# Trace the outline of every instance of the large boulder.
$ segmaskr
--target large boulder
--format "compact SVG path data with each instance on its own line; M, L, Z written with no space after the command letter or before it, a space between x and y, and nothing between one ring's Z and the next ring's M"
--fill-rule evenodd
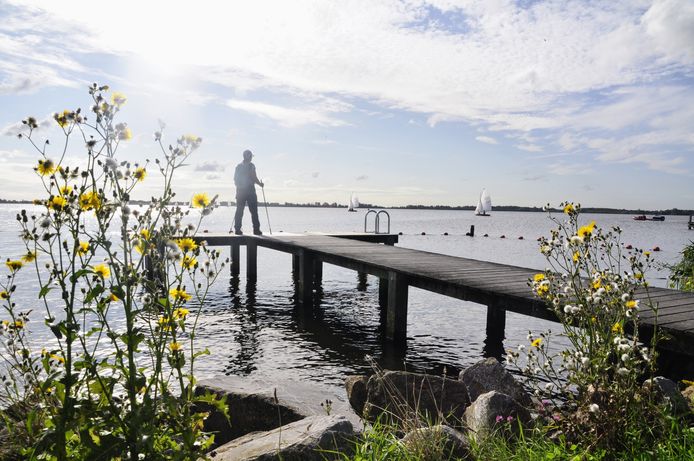
M343 416L311 416L269 431L251 433L236 439L221 446L208 454L213 461L321 461L337 459L341 459L339 454L328 453L332 451L338 451L342 453L349 453L354 443L355 436L351 422Z
M292 382L271 383L254 379L232 376L223 376L199 382L196 391L197 396L210 392L225 399L229 410L229 420L222 414L206 404L200 404L196 410L211 412L205 421L204 430L215 433L215 445L222 444L251 432L260 431L269 431L286 424L301 420L307 417L331 414L340 414L345 416L360 430L362 426L359 417L354 413L345 398L334 394L332 390L318 385Z
M681 415L687 413L689 410L689 406L687 401L679 390L676 383L662 376L657 376L652 379L646 380L643 384L644 389L652 390L659 401L664 404L676 415Z
M523 406L530 407L532 403L530 396L525 390L503 366L494 358L487 358L462 371L459 376L459 380L463 382L467 387L470 399L473 402L482 394L492 391L501 392L511 397Z
M416 459L436 461L446 459L472 459L469 441L463 433L445 425L436 425L412 430L404 436L401 441L406 448Z
M436 376L398 371L389 371L372 375L367 382L367 397L362 416L372 421L380 417L382 421L399 425L406 421L423 420L436 423L443 422L456 427L461 425L464 412L469 403L468 393L465 386L462 382Z
M531 418L528 410L508 395L495 391L491 391L479 396L465 411L465 422L468 429L468 436L478 441L484 440L496 430L506 431L510 435L517 434L520 427L529 423Z
M345 387L350 405L357 415L362 416L365 403L366 403L367 393L367 387L368 377L363 375L357 375L355 376L350 376L345 379Z

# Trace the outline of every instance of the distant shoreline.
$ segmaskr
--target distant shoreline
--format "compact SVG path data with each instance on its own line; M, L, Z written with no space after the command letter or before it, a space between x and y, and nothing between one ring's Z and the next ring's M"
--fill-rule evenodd
M679 209L675 208L669 209L652 210L638 209L619 209L599 207L584 207L580 210L585 213L620 214L651 215L670 215L685 216L694 215L694 210ZM473 211L476 206L468 205L462 206L428 205L383 206L375 204L362 203L359 208L364 209L374 208L377 209L404 209L427 210L448 210ZM288 202L282 203L272 202L268 202L267 207L297 207L320 208L347 208L347 204L329 203L325 202L303 203L294 203ZM539 212L546 212L542 207L535 207L504 205L494 206L494 211ZM0 204L32 204L33 200L16 200L0 199ZM145 205L149 203L148 201L138 200L132 200L130 203L134 205ZM220 206L235 206L235 202L225 201L221 201ZM179 205L185 205L189 202L173 202ZM561 211L552 207L551 211ZM258 205L264 205L260 201Z

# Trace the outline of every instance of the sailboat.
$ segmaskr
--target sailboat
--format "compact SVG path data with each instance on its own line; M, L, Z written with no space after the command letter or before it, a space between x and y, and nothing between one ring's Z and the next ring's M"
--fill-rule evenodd
M356 212L358 207L359 207L359 201L357 196L352 193L350 197L350 199L347 211L352 212Z
M491 216L487 213L492 211L492 207L491 198L488 193L486 189L482 189L479 199L478 205L475 210L475 215L480 216L486 216L484 217Z

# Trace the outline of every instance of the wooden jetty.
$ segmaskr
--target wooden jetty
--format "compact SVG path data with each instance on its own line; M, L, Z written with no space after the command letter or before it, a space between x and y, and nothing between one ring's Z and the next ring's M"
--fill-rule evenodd
M487 342L501 346L504 336L506 311L554 321L559 321L554 313L532 293L527 283L539 270L397 247L398 236L393 234L334 233L330 234L276 234L272 236L240 236L224 234L203 234L194 238L211 246L227 246L231 248L232 276L240 273L240 246L246 246L246 276L254 279L257 275L257 247L263 247L291 254L295 273L297 277L299 302L307 307L313 307L315 286L321 283L323 262L379 277L379 301L387 339L404 342L406 336L408 301L408 290L410 286L487 306ZM669 339L661 344L663 349L690 356L694 354L694 293L653 287L649 289L650 299L658 304L659 310L657 325ZM653 334L656 322L651 313L643 311L640 335L646 340ZM644 291L636 294L645 296Z
M689 217L688 225L688 229L690 230L694 229L694 224L693 217L691 214Z

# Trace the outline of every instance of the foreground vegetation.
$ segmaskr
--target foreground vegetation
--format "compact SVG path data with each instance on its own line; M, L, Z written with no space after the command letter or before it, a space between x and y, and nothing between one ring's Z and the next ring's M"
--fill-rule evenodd
M207 451L214 438L201 430L206 414L193 411L196 404L204 400L225 413L226 409L211 396L195 396L195 359L208 351L196 349L195 333L200 307L223 265L219 254L192 240L203 217L210 213L216 204L204 194L195 195L191 206L200 210L196 218L187 218L188 208L173 207L172 177L198 147L202 139L188 134L165 148L162 131L154 133L161 149L161 159L132 163L118 160L120 146L134 136L127 124L116 120L127 99L124 95L95 84L89 88L91 110L88 117L80 108L55 114L54 119L63 134L62 144L37 139L38 122L32 117L25 119L23 137L36 150L37 199L43 211L35 214L23 210L16 216L25 253L6 256L4 277L0 282L0 360L2 379L0 391L0 459L90 460L99 459L196 459ZM131 194L151 172L160 177L162 196L154 198L143 208L131 205ZM53 337L38 351L30 332L36 301L44 313L44 330ZM75 157L75 145L84 148L79 165L68 165L66 159ZM38 293L30 293L33 284L28 275L38 281Z

